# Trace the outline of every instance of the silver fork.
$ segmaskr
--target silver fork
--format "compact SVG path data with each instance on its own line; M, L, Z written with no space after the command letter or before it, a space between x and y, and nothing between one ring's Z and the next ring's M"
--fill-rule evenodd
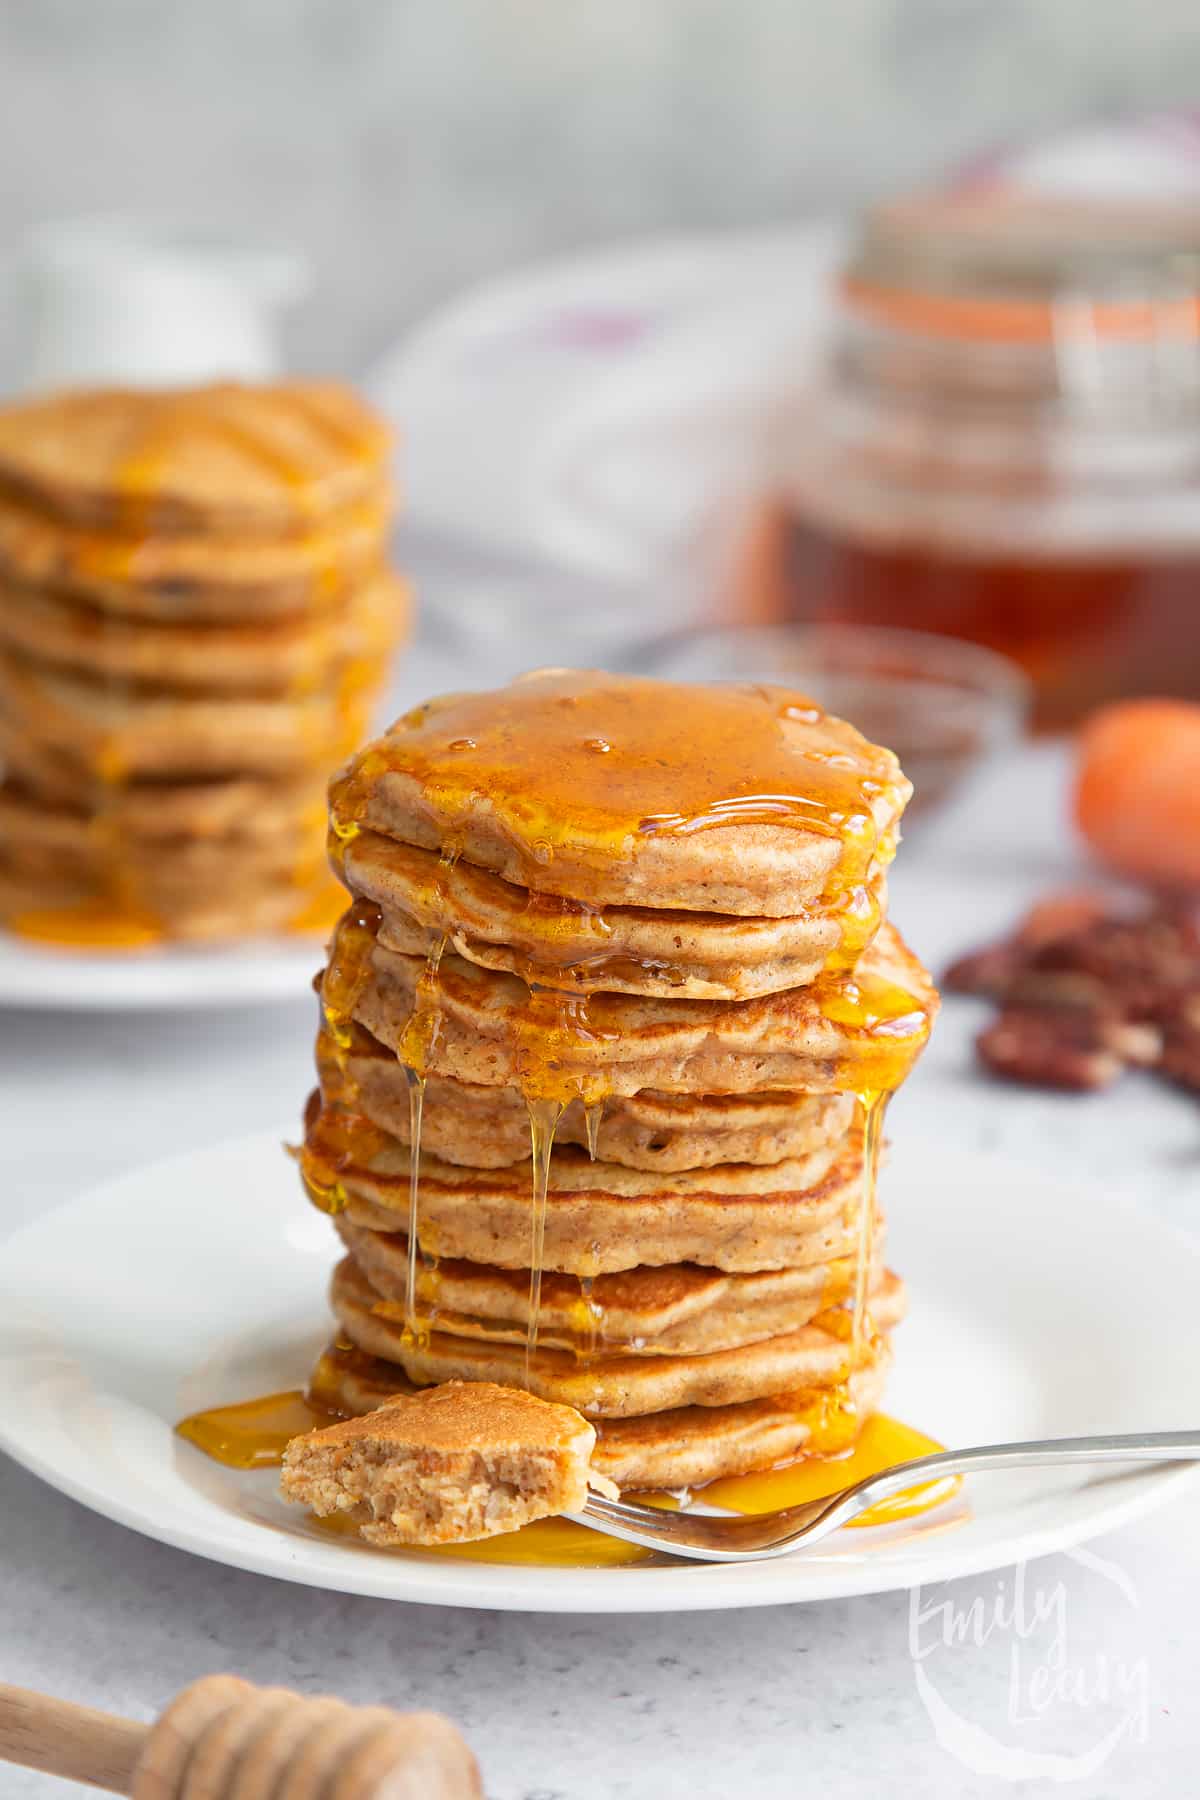
M952 1475L1082 1463L1166 1462L1200 1460L1200 1430L1180 1430L1148 1434L1097 1436L1012 1443L936 1453L875 1474L833 1494L781 1510L754 1515L710 1515L687 1510L671 1511L590 1495L584 1510L567 1516L597 1531L687 1559L717 1562L749 1562L769 1559L822 1539L883 1498Z

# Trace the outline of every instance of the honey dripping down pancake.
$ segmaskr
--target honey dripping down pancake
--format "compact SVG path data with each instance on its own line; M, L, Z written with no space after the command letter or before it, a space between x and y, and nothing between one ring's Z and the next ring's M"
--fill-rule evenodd
M161 392L81 388L0 408L0 745L6 770L0 792L0 919L19 935L76 948L138 948L167 939L222 939L272 931L325 931L338 915L324 857L326 771L364 736L371 703L407 614L406 591L384 562L391 504L388 429L351 391L333 382L288 381L251 387L228 383ZM224 831L216 820L241 809L246 823ZM237 798L254 787L262 801L245 812Z
M659 1485L750 1473L782 1458L843 1455L876 1407L900 1290L881 1270L875 1184L884 1108L923 1046L938 1000L925 972L882 918L888 869L910 788L893 757L802 696L769 687L686 687L587 672L542 671L493 694L451 696L418 708L355 757L330 783L330 856L351 895L321 980L320 1088L299 1154L310 1197L343 1220L349 1258L336 1295L346 1342L336 1382L315 1380L313 1394L345 1413L378 1388L345 1370L378 1366L380 1383L488 1378L582 1397L602 1412L598 1467ZM516 1174L518 1104L527 1118L525 1193ZM620 1339L652 1313L656 1344ZM605 1271L623 1269L633 1285L604 1291ZM438 1160L421 1155L427 1109ZM689 1263L653 1285L652 1265ZM730 1292L722 1264L748 1285Z
M529 678L497 696L467 696L422 707L357 759L331 789L332 840L343 867L363 826L391 828L439 851L440 863L425 885L436 904L463 856L517 882L531 898L549 893L563 911L585 917L597 898L683 905L679 890L743 913L779 910L782 894L795 891L797 862L806 902L834 898L872 873L886 838L885 857L907 789L893 759L798 697L761 689L679 689L662 684L548 674ZM604 1030L586 992L566 994L529 958L521 970L527 988L512 1071L529 1109L533 1174L528 1355L535 1353L549 1157L557 1119L566 1103L578 1099L593 1120L613 1084L604 1071L586 1065ZM409 1331L421 1331L415 1301L419 1232L419 1144L423 1088L442 1028L441 966L448 934L441 932L431 943L393 1047L410 1077L411 1145ZM326 1016L334 1043L346 1043L371 972L383 916L377 901L359 899L339 933L326 986ZM886 1057L866 1095L866 1184L871 1187L882 1094L895 1083ZM857 987L830 991L827 1011L852 1029L870 1013ZM733 837L741 881L713 880L716 841ZM851 1349L865 1337L865 1293L857 1297ZM701 833L704 856L670 857L674 844L690 852ZM919 1010L906 1003L883 1009L899 1019ZM640 859L643 844L667 854ZM862 1208L866 1232L874 1209Z

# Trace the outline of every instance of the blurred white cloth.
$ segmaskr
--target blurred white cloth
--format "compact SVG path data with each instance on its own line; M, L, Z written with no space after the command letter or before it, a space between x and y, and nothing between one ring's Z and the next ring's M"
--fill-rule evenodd
M820 333L825 289L840 252L840 232L825 223L779 231L670 241L590 256L495 281L447 308L397 347L368 377L368 391L402 431L406 507L415 525L499 554L544 560L605 582L640 583L668 565L709 517L715 498L754 486L760 476L763 414L809 367Z

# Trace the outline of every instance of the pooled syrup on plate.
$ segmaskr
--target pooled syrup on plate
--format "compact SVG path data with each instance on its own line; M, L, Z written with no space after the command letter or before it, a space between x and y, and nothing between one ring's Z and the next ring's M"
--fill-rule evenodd
M838 1492L872 1475L936 1453L945 1447L935 1440L885 1414L869 1415L851 1446L840 1454L812 1454L780 1468L744 1476L719 1479L698 1492L708 1504L740 1513L754 1514L785 1508ZM962 1478L952 1476L921 1484L878 1502L851 1523L857 1527L887 1524L915 1517L945 1503L959 1491Z
M705 1505L740 1513L766 1512L834 1493L870 1475L937 1452L942 1446L929 1437L884 1415L870 1417L849 1452L805 1456L792 1464L756 1474L718 1480L695 1492ZM192 1415L175 1428L181 1437L223 1465L244 1471L278 1467L290 1438L333 1422L338 1415L319 1405L309 1392L292 1391ZM486 1540L421 1550L427 1554L509 1565L592 1567L642 1563L655 1553L602 1535L564 1519L547 1519ZM891 1524L916 1517L944 1504L960 1489L961 1477L921 1484L881 1502L853 1522L860 1526ZM357 1523L345 1514L323 1518L310 1516L310 1525L325 1534L358 1542ZM626 1498L652 1504L678 1505L674 1496L629 1493Z
M96 898L71 905L30 907L19 910L4 918L3 923L7 930L28 940L81 951L97 949L140 950L159 943L164 935L159 920L124 911L115 905Z
M188 1416L175 1427L178 1435L224 1466L240 1469L274 1468L280 1465L284 1449L291 1439L334 1422L337 1415L314 1403L303 1390L290 1390L220 1407Z

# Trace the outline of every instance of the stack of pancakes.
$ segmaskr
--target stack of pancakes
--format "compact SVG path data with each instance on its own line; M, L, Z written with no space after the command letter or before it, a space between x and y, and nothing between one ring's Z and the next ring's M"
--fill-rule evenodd
M30 935L85 941L221 936L328 922L324 789L327 774L360 740L405 614L404 589L384 561L391 509L387 429L352 393L336 384L298 381L259 387L217 385L180 392L74 391L0 409L0 919Z
M579 1408L598 1429L593 1467L625 1487L678 1488L848 1446L880 1396L904 1288L884 1266L873 1174L883 1098L904 1078L925 1040L937 1000L927 975L885 920L886 873L909 788L893 757L798 695L767 688L693 687L549 670L493 694L453 696L418 709L355 758L331 786L331 844L353 902L335 932L323 981L318 1073L301 1160L310 1196L334 1215L347 1251L331 1287L341 1338L318 1366L313 1397L342 1412L362 1412L392 1393L453 1378L503 1382Z

